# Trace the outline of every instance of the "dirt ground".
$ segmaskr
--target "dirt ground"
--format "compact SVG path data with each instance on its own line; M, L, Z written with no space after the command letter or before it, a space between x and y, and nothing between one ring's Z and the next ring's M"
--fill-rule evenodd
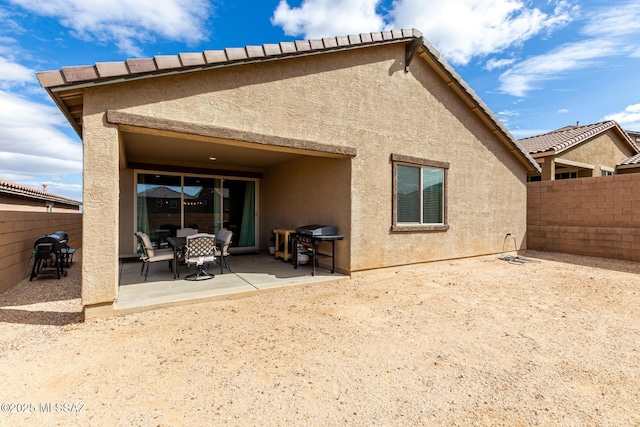
M74 264L65 280L27 280L0 295L0 425L157 426L229 425L234 426L401 426L410 425L607 426L640 425L640 267L638 263L530 251L525 255L540 262L513 266L492 256L431 264L424 267L325 284L280 289L240 298L231 298L113 318L81 322L79 266Z

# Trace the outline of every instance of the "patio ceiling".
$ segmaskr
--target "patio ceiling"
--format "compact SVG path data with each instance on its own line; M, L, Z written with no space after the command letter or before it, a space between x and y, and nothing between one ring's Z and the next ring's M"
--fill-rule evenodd
M179 136L157 135L129 132L121 132L126 161L128 162L165 165L185 165L204 168L217 168L226 167L259 170L263 170L303 155L299 153L238 145L235 141L224 140L215 138L208 138L200 140L185 138ZM216 160L210 160L211 156Z

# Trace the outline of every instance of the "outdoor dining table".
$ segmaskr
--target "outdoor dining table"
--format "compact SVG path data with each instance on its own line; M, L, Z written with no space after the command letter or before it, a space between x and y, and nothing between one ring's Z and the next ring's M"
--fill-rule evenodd
M180 257L178 256L183 250L186 245L186 237L171 237L167 237L166 240L173 249L174 253L174 281L179 275L179 267L180 267L178 259Z

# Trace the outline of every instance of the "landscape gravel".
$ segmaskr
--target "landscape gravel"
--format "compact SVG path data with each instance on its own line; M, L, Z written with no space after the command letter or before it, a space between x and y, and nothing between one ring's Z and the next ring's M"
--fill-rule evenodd
M536 262L520 265L503 261L494 256L441 262L332 283L306 285L111 318L83 321L80 297L80 264L75 262L66 278L25 280L0 295L0 426L200 426L204 425L269 426L638 426L640 421L640 264L632 262L530 251L525 255Z

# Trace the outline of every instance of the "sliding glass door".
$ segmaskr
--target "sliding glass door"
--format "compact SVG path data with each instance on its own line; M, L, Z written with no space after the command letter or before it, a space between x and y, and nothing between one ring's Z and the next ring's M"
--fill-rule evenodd
M167 247L166 237L175 236L178 228L194 228L201 232L215 234L223 227L231 230L234 234L231 247L248 250L257 250L257 206L256 202L257 180L228 179L221 177L159 174L139 172L137 176L137 202L136 207L137 229L149 235L155 247Z
M255 188L255 181L249 181L225 179L223 182L223 194L227 194L224 200L224 227L234 232L234 244L239 247L256 247Z
M184 227L194 228L201 232L215 234L219 231L221 222L221 200L220 195L221 179L217 178L208 178L184 176Z
M181 220L181 176L150 174L138 174L137 191L137 230L148 234L154 247L159 248L168 246L166 238L175 234L175 229L180 228Z

